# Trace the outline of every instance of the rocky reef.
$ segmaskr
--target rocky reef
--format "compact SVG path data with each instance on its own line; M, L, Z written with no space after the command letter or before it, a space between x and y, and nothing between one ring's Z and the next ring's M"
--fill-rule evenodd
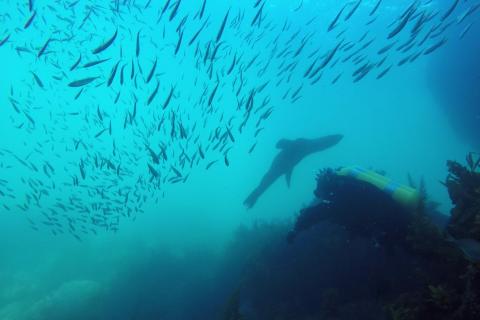
M264 319L287 320L329 319L404 320L429 319L480 319L480 264L475 258L475 246L480 238L480 187L479 158L472 154L467 157L467 165L451 161L447 163L449 174L445 183L454 206L450 218L438 212L437 207L428 197L424 183L413 185L420 195L415 206L406 207L394 199L391 194L355 177L338 175L338 170L325 169L318 174L314 203L301 211L290 229L287 224L264 225L242 231L242 236L231 245L233 251L244 238L263 239L259 234L266 234L262 245L257 241L255 253L240 265L235 266L240 272L241 280L229 300L224 319Z

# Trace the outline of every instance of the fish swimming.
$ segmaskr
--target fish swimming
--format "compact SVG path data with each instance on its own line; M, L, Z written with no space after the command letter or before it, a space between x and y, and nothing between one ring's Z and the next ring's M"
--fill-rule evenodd
M70 83L69 82L69 87L79 87L87 85L97 79L99 77L88 77L90 78L86 78L74 81Z
M24 26L24 29L26 29L30 26L34 19L36 15L36 12L34 11L30 18L27 21Z
M111 38L100 45L92 51L93 54L97 54L105 50L111 46L115 40L118 34L118 30L117 28L114 34Z
M44 54L49 44L52 40L50 37L41 48L38 53L37 56L39 58Z
M216 39L217 44L220 40L222 36L225 29L226 24L229 16L230 9L229 9L226 14L224 18L221 26L219 30Z
M311 154L325 150L336 145L343 139L343 135L337 134L314 139L298 139L294 140L282 139L277 143L276 147L281 150L274 159L268 172L265 174L260 183L249 195L244 202L244 205L248 208L252 208L258 199L280 176L285 175L286 179L287 185L290 186L292 172L296 165L301 162L304 158Z
M9 33L6 37L1 40L0 41L0 47L4 45L9 39L10 38L10 34Z

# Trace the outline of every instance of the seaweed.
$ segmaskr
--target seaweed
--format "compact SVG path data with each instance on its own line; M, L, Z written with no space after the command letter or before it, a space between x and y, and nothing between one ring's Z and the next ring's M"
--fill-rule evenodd
M466 161L470 171L473 172L475 172L480 166L480 155L479 153L471 152L469 153L468 153L466 157ZM474 158L476 157L477 159Z
M416 316L416 310L410 308L405 306L392 304L393 305L388 306L387 311L387 315L389 319L394 320L413 320L417 319Z
M424 255L437 255L436 251L439 242L443 241L443 237L442 233L432 222L426 212L428 205L428 195L423 177L419 185L418 189L420 197L416 210L414 210L409 226L406 238L409 245L416 253ZM417 188L417 184L413 182L412 178L409 174L408 180L411 187Z
M232 294L227 302L223 317L223 320L244 320L244 318L241 313L240 310L240 289L236 289Z
M460 320L479 319L480 317L480 298L479 294L480 284L480 280L478 268L472 265L469 265L466 272L462 278L466 283L464 292L461 298L461 303L457 309L453 314L452 319L456 320L456 319Z
M418 207L413 211L406 237L408 246L414 254L434 261L443 260L447 260L452 263L458 263L462 258L461 252L449 242L445 232L436 225L432 220L432 214L436 213L437 204L430 201L426 189L425 185L422 178L419 189L420 197Z
M452 236L458 239L474 239L480 242L480 174L479 169L480 157L475 160L472 152L467 157L467 166L464 166L457 162L448 160L447 164L449 173L445 182L449 195L454 206L451 212L451 219L447 229Z
M424 275L425 280L436 281L436 284L429 283L421 294L417 291L406 293L387 307L390 319L411 320L429 318L463 320L480 318L480 283L478 267L466 260L459 249L453 245L452 236L458 239L465 238L480 240L480 159L476 153L469 153L466 158L466 166L454 161L447 161L448 173L445 184L454 207L451 211L451 217L445 232L435 227L425 213L427 209L427 197L426 190L420 183L421 199L418 209L414 214L407 239L415 253L427 259L418 267L429 271L429 276ZM435 268L435 262L440 260L441 264ZM414 179L409 179L412 185Z
M458 302L458 298L453 290L448 289L443 285L428 285L429 293L429 297L427 298L427 302L432 304L435 309L439 309L443 311L447 311L452 310L453 306Z
M323 291L321 299L321 304L320 310L321 308L323 318L331 319L337 317L339 313L339 309L341 308L341 299L339 290L336 288L328 288Z
M254 228L237 241L243 244L248 238L253 242L243 254L254 248L255 253L242 268L241 277L242 296L236 290L229 301L224 319L231 320L244 319L365 319L418 320L422 319L457 320L480 320L480 270L467 259L452 237L478 237L480 198L480 160L471 153L465 166L453 161L448 162L449 174L445 183L454 205L450 222L438 209L438 205L430 200L424 180L417 182L410 176L407 181L420 193L418 206L406 208L395 201L390 195L366 182L347 176L338 175L334 169L323 169L317 176L316 199L310 206L301 210L288 236L289 243L281 241L289 226ZM240 305L245 306L241 315Z

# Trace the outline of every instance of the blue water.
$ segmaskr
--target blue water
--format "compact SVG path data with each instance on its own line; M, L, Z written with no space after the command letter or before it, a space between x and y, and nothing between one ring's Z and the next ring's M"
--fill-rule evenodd
M438 37L430 40L421 48L427 48L445 36L449 41L437 51L401 66L396 65L405 55L393 48L383 66L394 65L384 78L375 79L383 68L376 68L358 82L353 82L352 73L365 63L337 62L349 54L340 51L322 71L322 77L314 86L302 76L314 59L308 57L316 50L318 62L342 40L355 44L368 31L363 44L372 39L373 43L358 55L373 63L380 61L377 51L393 41L406 42L414 22L393 39L385 37L411 1L383 1L371 26L365 24L376 1L364 1L347 22L342 15L335 30L327 33L327 27L347 1L265 0L254 9L255 1L207 0L203 19L194 18L203 1L182 0L177 15L169 21L176 4L173 0L160 20L165 1L152 0L145 10L146 1L34 1L31 12L27 1L3 0L0 4L0 40L10 37L0 48L1 79L0 90L0 202L0 319L217 319L226 301L236 288L240 271L227 272L233 261L248 261L249 250L232 251L232 243L246 242L256 252L255 243L235 236L239 229L267 223L291 223L300 209L312 201L316 173L320 168L356 165L385 171L390 178L405 184L409 173L417 182L424 177L429 195L447 215L451 205L444 185L447 159L463 161L466 153L478 148L478 131L473 120L470 130L460 130L464 119L478 119L478 107L469 107L476 97L471 83L478 83L478 64L439 87L434 79L450 77L441 67L457 61L474 61L468 54L475 45L477 10L458 24L458 17L477 2L461 2L447 21L453 24ZM313 138L336 133L345 135L343 141L333 148L308 157L295 168L290 189L282 177L267 190L253 209L247 210L242 203L270 166L278 139ZM254 110L267 99L266 107L252 116L240 133L239 127L245 116L245 102L252 90L268 81L267 87L255 95ZM418 11L441 13L424 27L431 28L450 5L421 0ZM228 126L235 138L225 137L228 165L223 152L212 150L211 135L224 135ZM204 53L215 48L217 34L228 9L229 15L215 60L204 62ZM159 153L163 144L169 158L155 165L145 145ZM81 89L68 86L71 82L89 77L98 77L75 99ZM110 38L118 28L118 36L110 47L96 56L91 51ZM259 116L270 107L274 113L258 126L264 129L255 137ZM183 40L176 55L179 32L175 31L184 17ZM111 60L90 68L81 68L88 61L107 58ZM206 26L192 46L187 43L207 19ZM111 86L105 84L118 60L119 68ZM156 58L158 62L152 81L145 81ZM250 24L262 5L260 26ZM235 56L239 59L231 75L225 75ZM473 26L461 41L458 35L473 21ZM151 105L146 104L159 82L159 90ZM174 94L169 106L162 108L172 87ZM218 81L219 86L210 107L207 102ZM23 28L33 11L37 13L30 27ZM147 165L152 164L162 178L155 178ZM292 56L306 38L305 47L296 58ZM279 72L290 63L296 64L294 71ZM172 166L181 172L182 181L172 184L177 175ZM184 153L197 159L184 165ZM198 156L198 144L205 150L205 160ZM136 39L139 31L140 54L136 56ZM105 159L103 167L95 167L95 159ZM289 98L302 85L298 100ZM124 66L124 84L120 85L120 69ZM101 223L93 223L96 214L104 217ZM79 68L69 70L81 55ZM256 56L251 68L240 72ZM277 57L287 46L288 56ZM238 95L240 76L245 83ZM134 65L134 80L130 77L132 60ZM136 119L131 120L136 99ZM40 49L51 38L44 54ZM172 138L172 114L176 133ZM181 125L186 131L186 137L181 137ZM330 83L341 74L337 84ZM214 67L210 78L208 66ZM33 77L37 74L43 87ZM247 152L256 143L253 153Z

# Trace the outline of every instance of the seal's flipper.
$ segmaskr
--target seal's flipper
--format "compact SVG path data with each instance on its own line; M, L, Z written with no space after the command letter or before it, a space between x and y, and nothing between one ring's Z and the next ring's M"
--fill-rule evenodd
M286 182L288 187L289 188L290 188L291 182L291 177L293 169L292 167L292 169L285 173Z
M285 149L294 144L294 141L292 140L286 139L282 139L278 141L276 145L276 148L281 149Z
M244 204L248 209L251 209L255 204L258 198L258 195L256 191L254 191L245 199Z

